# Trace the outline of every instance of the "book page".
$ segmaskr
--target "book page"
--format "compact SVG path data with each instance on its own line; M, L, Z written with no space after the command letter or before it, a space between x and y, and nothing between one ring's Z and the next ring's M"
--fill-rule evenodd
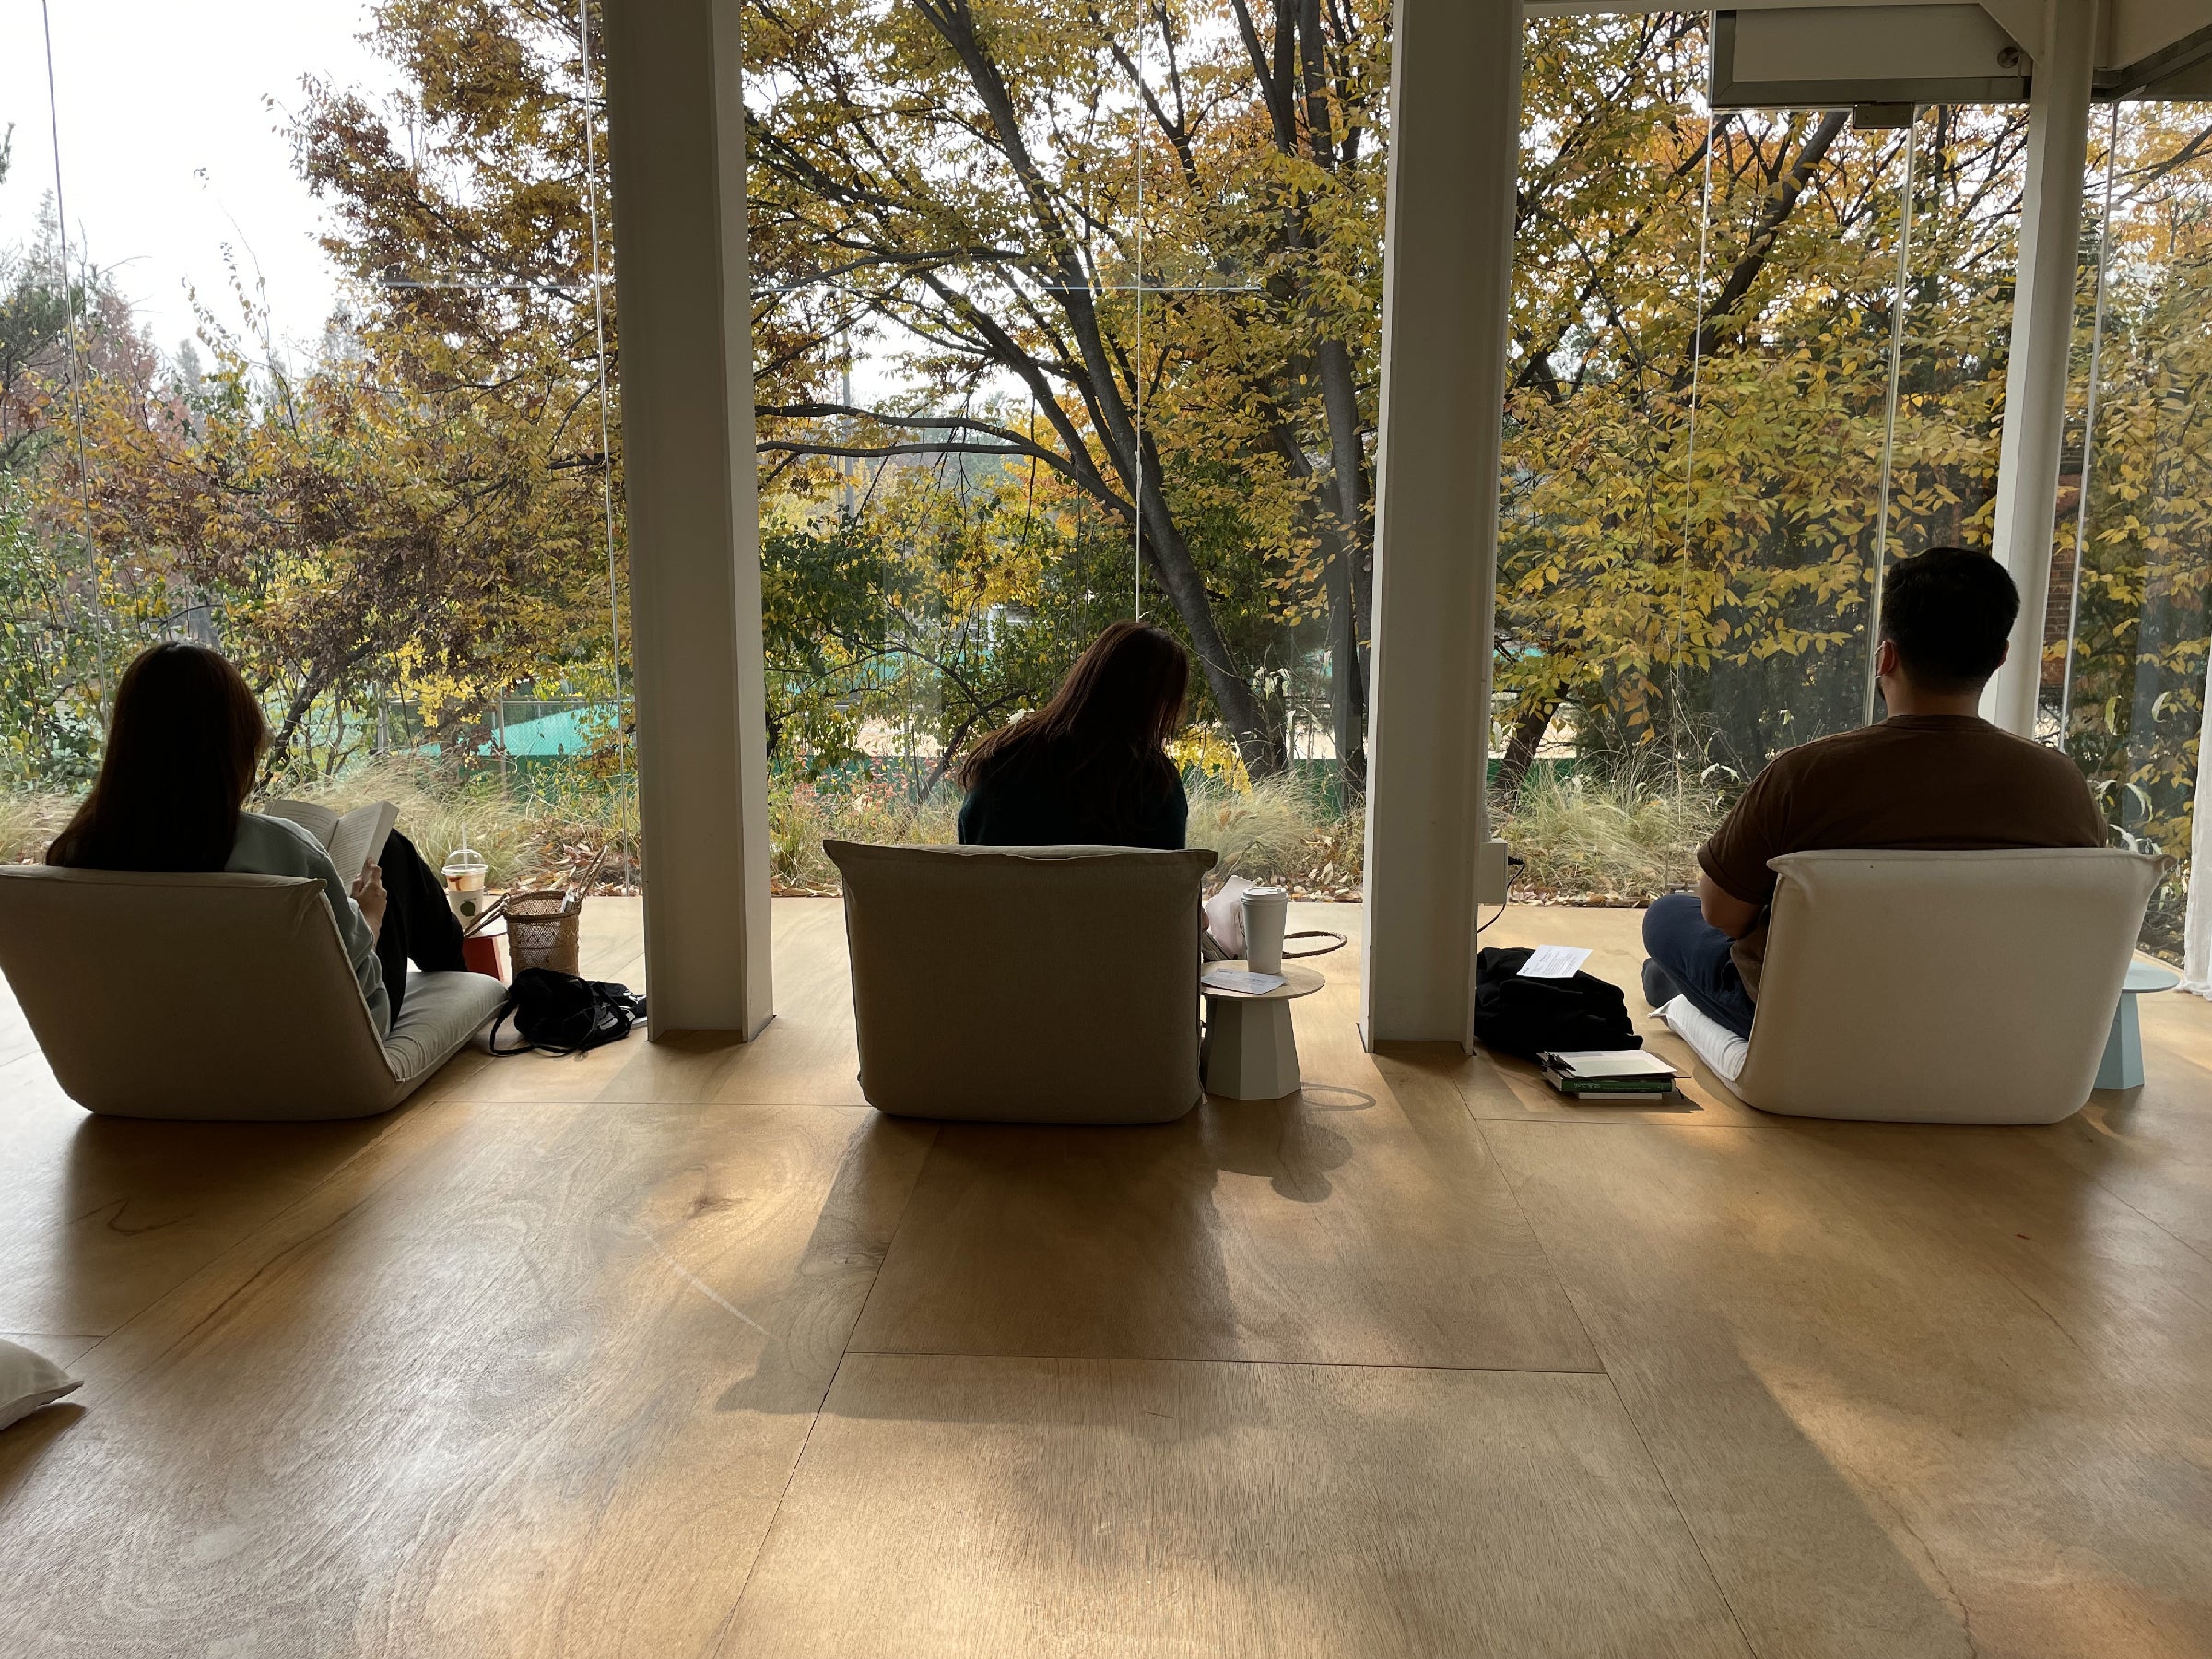
M340 820L336 813L318 804L293 800L276 800L265 803L260 809L265 816L284 818L308 830L327 851Z
M388 802L378 802L357 809L337 821L327 848L339 877L350 886L379 855L396 820L398 807Z

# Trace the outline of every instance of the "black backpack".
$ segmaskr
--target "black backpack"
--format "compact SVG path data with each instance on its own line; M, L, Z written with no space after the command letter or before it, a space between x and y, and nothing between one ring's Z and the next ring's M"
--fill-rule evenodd
M1526 948L1487 947L1478 952L1473 1035L1486 1048L1532 1058L1547 1051L1641 1049L1643 1041L1633 1030L1621 989L1589 973L1577 971L1571 979L1519 977L1519 971L1532 953Z
M488 1041L494 1054L511 1054L532 1051L554 1054L577 1054L622 1039L647 1018L647 999L619 984L591 981L545 968L529 968L518 972L493 1023ZM507 1048L499 1047L498 1031L511 1018L521 1044Z

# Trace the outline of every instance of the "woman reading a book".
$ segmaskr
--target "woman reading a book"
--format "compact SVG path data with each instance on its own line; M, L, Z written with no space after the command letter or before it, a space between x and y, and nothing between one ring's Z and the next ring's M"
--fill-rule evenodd
M238 669L212 649L171 641L150 648L129 664L117 685L105 751L93 788L47 852L49 865L111 870L241 872L317 877L324 882L337 925L380 1038L400 1012L409 959L426 971L464 971L460 932L436 876L407 840L394 830L350 888L315 836L297 823L242 810L269 740L260 707Z
M1182 645L1159 629L1128 620L1112 624L1075 664L1048 704L979 740L958 772L967 797L958 818L961 843L1000 846L1104 845L1178 850L1184 845L1187 803L1179 771L1164 748L1182 722L1190 665Z

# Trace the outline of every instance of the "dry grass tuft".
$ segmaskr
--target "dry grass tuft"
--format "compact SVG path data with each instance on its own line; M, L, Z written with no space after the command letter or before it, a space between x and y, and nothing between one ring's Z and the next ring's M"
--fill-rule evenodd
M426 759L386 756L352 769L324 785L283 791L288 797L318 800L339 810L378 800L389 800L399 808L398 825L435 869L464 840L486 859L493 888L580 882L596 867L594 888L602 891L636 891L640 878L635 801L626 787L588 779L554 780L535 793L508 796L495 777L463 778Z
M635 799L594 779L556 780L530 795L509 799L494 777L462 778L420 759L398 756L355 768L329 785L296 792L342 808L382 797L400 806L400 825L435 866L465 837L488 860L494 886L576 881L596 863L600 890L635 890L640 878ZM1639 904L1695 880L1694 851L1718 822L1724 802L1712 790L1652 772L1557 777L1540 771L1494 813L1495 831L1529 863L1515 888L1516 899L1604 904ZM1337 816L1293 779L1271 779L1245 790L1210 780L1191 791L1188 844L1216 851L1218 874L1284 886L1300 899L1347 900L1359 897L1364 832L1362 815ZM959 794L946 786L918 804L900 780L887 777L824 789L780 779L771 784L771 886L778 894L834 895L838 875L820 850L825 837L876 843L945 844L955 840ZM18 791L0 794L0 858L36 862L76 805L71 796Z
M416 757L387 757L356 767L326 784L281 788L282 797L317 800L339 811L383 798L400 807L398 824L434 868L465 838L487 859L494 887L578 881L596 865L595 889L605 891L636 890L638 879L635 807L627 795L581 779L533 795L508 798L494 778L464 779ZM0 794L0 857L9 862L42 862L47 843L76 808L76 796L17 791Z
M1275 778L1241 790L1210 779L1191 793L1187 844L1217 852L1216 880L1240 875L1256 883L1285 886L1296 897L1330 900L1358 897L1364 841L1363 818L1333 816L1313 792L1290 778Z
M59 794L25 791L0 792L0 860L10 863L42 863L48 842L62 829L76 807L76 797Z
M1192 791L1187 843L1217 852L1218 876L1241 875L1253 881L1281 883L1300 898L1342 899L1358 895L1363 828L1360 818L1337 819L1327 813L1310 792L1288 779L1265 781L1248 791L1211 781ZM818 789L802 782L773 783L771 805L771 882L774 892L797 895L832 895L840 891L837 873L819 849L824 838L875 843L947 844L956 839L959 794L947 786L920 803L894 778Z
M1684 781L1632 771L1608 777L1584 772L1559 778L1547 771L1532 772L1514 801L1494 806L1494 832L1529 862L1515 887L1516 896L1601 904L1641 904L1695 881L1695 850L1712 832L1722 816L1723 801L1713 791Z
M947 845L957 840L958 794L945 786L918 803L901 781L886 778L820 789L803 781L771 780L771 881L773 893L803 896L834 895L841 891L838 873L821 850L825 838L877 844Z

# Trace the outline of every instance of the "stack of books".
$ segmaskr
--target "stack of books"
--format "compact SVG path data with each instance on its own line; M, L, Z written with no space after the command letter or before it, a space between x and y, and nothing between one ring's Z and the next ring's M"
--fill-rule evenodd
M1605 1101L1647 1101L1674 1095L1678 1073L1666 1061L1641 1050L1547 1052L1537 1056L1545 1078L1558 1092L1578 1100Z

